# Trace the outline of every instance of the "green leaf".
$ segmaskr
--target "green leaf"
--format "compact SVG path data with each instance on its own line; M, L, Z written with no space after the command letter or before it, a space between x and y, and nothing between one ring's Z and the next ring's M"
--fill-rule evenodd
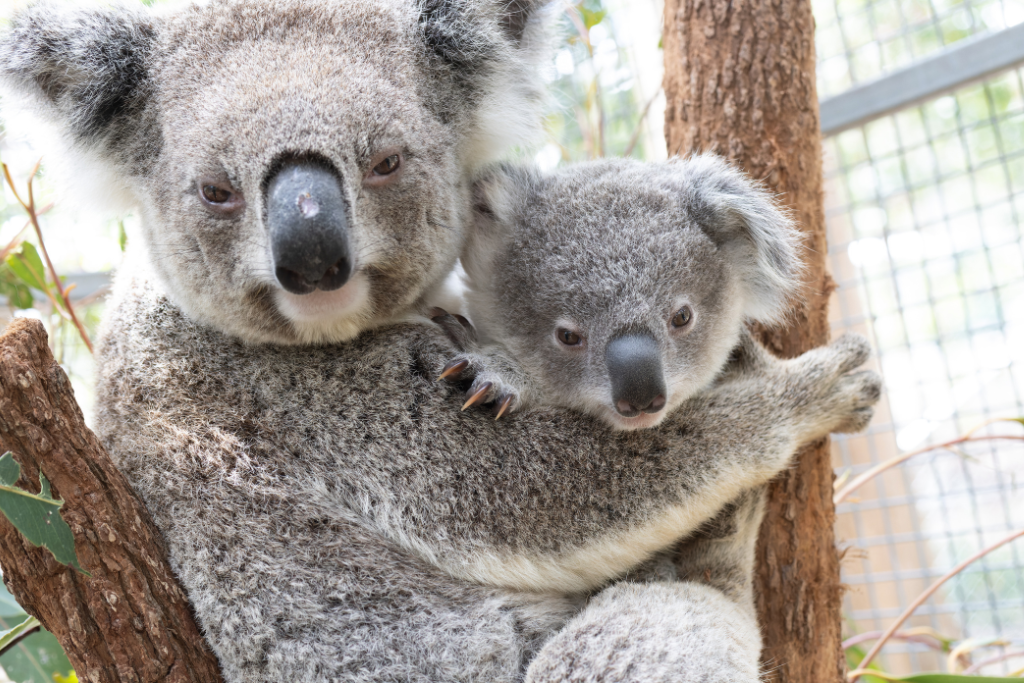
M579 11L585 27L589 30L601 22L608 14L607 10L591 10L581 7Z
M18 249L13 252L7 257L6 262L14 274L28 286L44 292L48 291L49 286L45 278L45 269L38 252L30 242L23 242Z
M72 566L85 575L90 575L79 565L74 549L74 538L70 529L58 512L64 501L54 500L50 494L50 485L40 470L41 493L36 495L14 486L20 475L20 466L9 451L0 458L0 510L7 518L33 545L47 548L59 563Z
M72 671L72 667L56 638L44 629L25 638L0 658L0 664L10 679L19 683L53 683L55 675ZM0 627L7 628L11 625L0 618Z
M18 618L22 617L26 614L22 608L17 602L4 585L0 581L0 619L9 618Z
M30 616L17 625L0 633L0 653L25 632L40 626L40 622L34 617Z

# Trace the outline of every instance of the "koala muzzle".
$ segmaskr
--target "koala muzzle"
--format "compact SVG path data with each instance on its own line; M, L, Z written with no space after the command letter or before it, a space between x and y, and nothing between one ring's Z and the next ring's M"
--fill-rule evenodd
M635 417L641 413L655 413L663 409L666 403L666 389L661 360L661 352L657 341L649 334L625 334L612 339L606 347L605 359L611 382L613 403L618 413L625 417Z
M347 282L352 272L352 260L348 237L347 205L338 175L322 165L306 161L286 163L270 180L267 186L267 218L276 278L285 290L294 294L308 294L318 289L326 291L336 290Z

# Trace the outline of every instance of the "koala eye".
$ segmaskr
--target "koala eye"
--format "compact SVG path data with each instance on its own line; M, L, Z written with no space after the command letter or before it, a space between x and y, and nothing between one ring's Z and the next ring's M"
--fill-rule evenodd
M202 178L197 183L199 196L205 208L212 213L225 217L234 216L246 205L241 193L236 191L223 181L209 178Z
M689 324L693 316L691 307L687 305L682 307L679 311L676 312L672 319L671 323L674 328L682 328Z
M387 157L373 168L374 175L382 176L390 175L396 171L400 165L400 154L394 154Z
M582 341L582 337L577 333L565 328L559 328L556 332L556 337L561 344L572 347L581 345Z
M204 185L202 189L203 196L209 203L222 204L228 202L232 195L232 193L224 188L213 185Z

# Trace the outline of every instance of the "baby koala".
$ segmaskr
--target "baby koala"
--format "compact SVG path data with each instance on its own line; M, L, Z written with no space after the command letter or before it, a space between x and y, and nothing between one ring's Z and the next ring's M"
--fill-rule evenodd
M463 335L467 352L451 360L441 376L452 381L473 377L464 409L474 404L491 404L499 416L514 410L544 406L572 408L599 417L616 430L652 428L677 406L712 383L727 362L748 320L768 324L781 320L800 282L799 232L767 192L717 156L703 155L661 163L609 160L573 165L546 176L529 167L505 165L493 169L475 184L475 221L461 260L466 274L466 310L473 325ZM449 315L434 318L450 329L461 327Z

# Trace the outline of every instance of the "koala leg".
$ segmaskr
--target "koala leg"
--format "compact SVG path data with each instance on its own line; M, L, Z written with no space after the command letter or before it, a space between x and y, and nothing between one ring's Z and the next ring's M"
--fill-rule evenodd
M748 613L715 588L694 582L655 582L643 584L622 581L604 590L594 597L585 610L571 621L543 647L527 671L526 683L755 683L759 680L758 657L760 649L760 635L755 622Z
M630 580L617 583L595 595L586 608L544 646L528 670L527 683L577 682L582 683L758 683L761 642L753 601L752 578L755 546L764 506L764 487L745 492L679 546L673 559L679 581L664 580L671 571L660 556L627 576Z

